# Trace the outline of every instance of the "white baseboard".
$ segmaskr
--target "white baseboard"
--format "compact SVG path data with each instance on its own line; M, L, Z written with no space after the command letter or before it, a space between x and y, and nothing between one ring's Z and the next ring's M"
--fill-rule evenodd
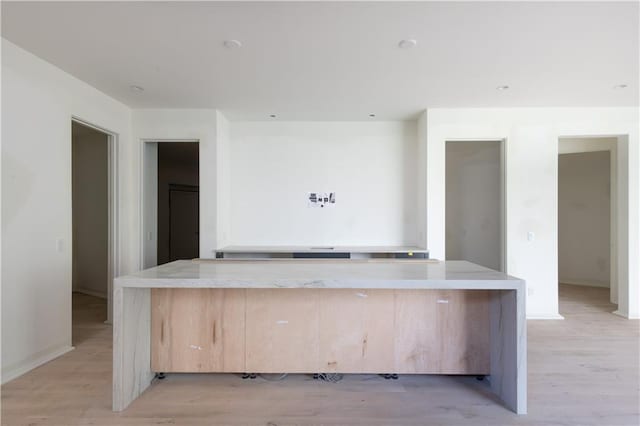
M2 369L1 383L4 384L38 367L75 349L74 347L65 345L66 346L45 350L37 353L23 361L12 365Z
M610 288L609 282L593 281L570 280L563 279L559 279L559 283L561 284L565 284L583 286L591 287L606 288Z
M562 315L558 314L550 314L548 315L527 315L527 320L563 320L565 319Z
M83 288L84 287L80 287L73 290L73 291L84 294L105 299L107 299L107 294L102 292L99 292L94 290Z
M615 310L617 311L613 311L612 314L622 317L622 318L634 320L640 319L640 316L630 315L628 313L620 311L621 310Z

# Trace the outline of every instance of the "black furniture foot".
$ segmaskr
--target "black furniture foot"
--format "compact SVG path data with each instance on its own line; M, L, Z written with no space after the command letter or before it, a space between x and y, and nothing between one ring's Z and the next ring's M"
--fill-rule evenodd
M480 376L476 376L476 380L481 381L482 381L486 378L485 377L484 375L478 375Z
M163 380L167 377L166 376L164 372L158 372L160 373L156 373L156 378L159 380Z

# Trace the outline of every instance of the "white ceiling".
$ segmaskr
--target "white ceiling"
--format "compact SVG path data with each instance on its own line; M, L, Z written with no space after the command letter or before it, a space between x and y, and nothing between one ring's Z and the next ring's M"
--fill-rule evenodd
M269 119L269 114L277 114L279 119L327 120L332 119L366 120L371 112L379 119L406 119L429 107L612 106L637 106L639 70L639 2L614 3L432 2L280 2L206 2L109 2L31 3L2 1L2 36L132 107L167 108L219 108L233 119ZM222 46L225 39L240 39L243 48L230 50ZM418 45L410 50L396 47L401 39L417 39ZM130 85L143 86L144 92L132 92ZM628 89L613 89L617 84L629 84ZM510 90L495 90L499 85L510 85Z

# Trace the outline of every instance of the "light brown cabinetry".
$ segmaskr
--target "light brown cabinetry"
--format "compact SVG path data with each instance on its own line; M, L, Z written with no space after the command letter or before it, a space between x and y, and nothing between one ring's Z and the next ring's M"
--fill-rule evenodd
M393 349L394 339L394 290L362 290L342 289L340 290L320 291L320 322L319 337L320 367L322 372L379 373L393 373L394 355Z
M471 290L368 290L346 289L152 289L152 370L166 372L211 372L314 373L319 372L374 373L489 374L489 291Z
M295 373L304 372L315 372L318 364L318 291L311 290L284 289L247 289L246 330L246 372L278 373L287 372Z
M490 347L489 322L489 291L465 290L407 290L395 292L395 372L400 373L469 374L488 374L490 369L489 354Z
M151 346L151 365L153 371L174 372L226 372L245 371L245 289L153 289L151 293Z

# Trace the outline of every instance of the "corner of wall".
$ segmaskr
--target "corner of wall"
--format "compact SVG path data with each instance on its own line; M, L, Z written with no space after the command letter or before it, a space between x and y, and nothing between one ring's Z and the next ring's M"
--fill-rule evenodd
M1 383L4 384L44 364L69 352L75 348L73 346L65 345L49 348L43 351L41 351L25 359L18 363L2 368L2 374Z
M216 234L215 249L221 248L229 244L230 226L230 169L228 160L230 155L231 132L230 123L226 116L221 111L216 110L216 195Z
M425 109L418 118L416 127L418 148L418 166L417 170L418 184L417 188L418 194L417 220L418 240L418 246L428 249L428 230L427 223L428 219L427 198L427 127L428 111Z

